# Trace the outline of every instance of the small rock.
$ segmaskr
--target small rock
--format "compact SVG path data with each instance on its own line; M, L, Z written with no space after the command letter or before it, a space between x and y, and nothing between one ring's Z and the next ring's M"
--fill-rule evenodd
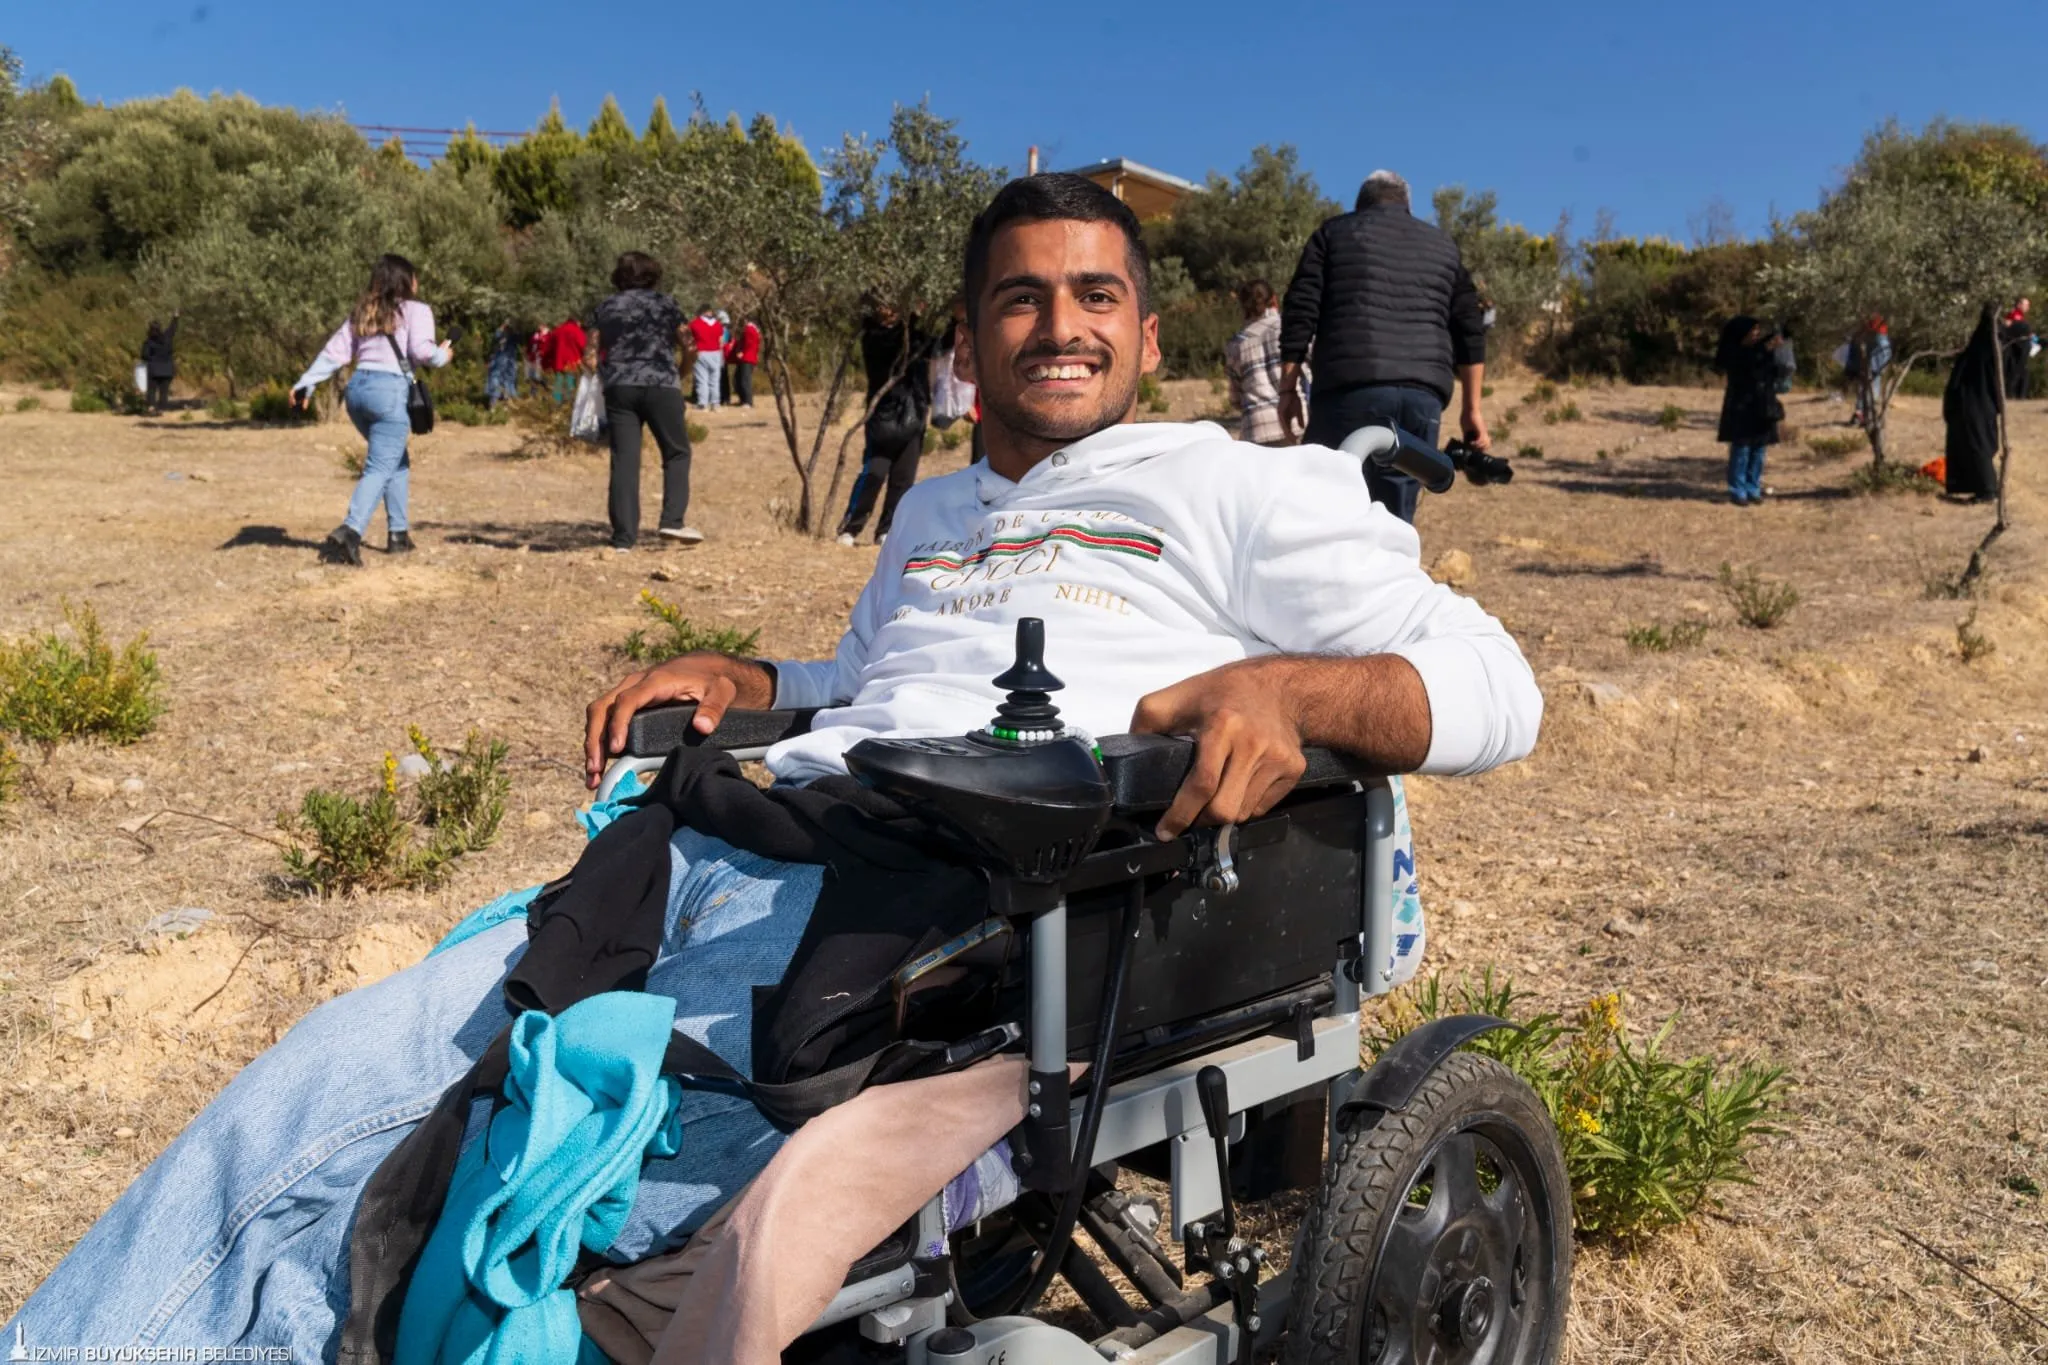
M398 777L407 780L416 780L432 772L432 765L425 757L417 753L409 753L397 759L396 770Z
M1461 900L1452 901L1449 912L1450 916L1453 920L1461 920L1470 918L1477 912L1474 904L1468 900Z
M115 1129L112 1134L116 1139L125 1140L135 1138L136 1130L131 1127L123 1126Z
M67 790L72 799L81 801L109 799L115 795L117 788L111 779L90 774L77 774L70 779Z
M146 785L143 779L132 776L123 780L119 785L119 790L124 794L132 796L139 795L144 792Z
M88 1013L77 1025L66 1031L70 1037L89 1042L93 1039L95 1031L95 1025L93 1017Z
M1603 925L1603 932L1613 936L1631 938L1640 936L1646 931L1643 926L1622 916L1614 916Z
M1988 760L1991 752L1987 746L1979 745L1973 747L1967 752L1966 761L1973 763L1982 763Z
M1999 964L1991 960L1976 960L1965 964L1965 970L1971 974L1987 976L1998 976L2000 971Z
M187 477L193 481L198 482L211 482L213 476L208 472L201 470L187 471Z
M1440 553L1428 568L1429 575L1438 582L1457 588L1468 588L1475 580L1476 574L1470 555L1461 549L1453 548Z
M538 831L545 830L555 827L557 820L553 814L542 810L535 810L527 813L524 819L524 824L527 829Z
M141 933L177 938L186 937L214 918L214 911L201 907L177 907L154 916L142 926Z
M164 476L165 481L183 481L185 476L182 472L174 471L167 471Z
M1580 685L1586 697L1596 709L1607 709L1628 700L1628 694L1616 684L1600 680L1584 680Z
M677 581L680 576L677 570L665 565L655 568L649 576L655 581L662 582L670 582Z
M305 761L281 761L273 766L272 772L281 774L310 769L314 765Z

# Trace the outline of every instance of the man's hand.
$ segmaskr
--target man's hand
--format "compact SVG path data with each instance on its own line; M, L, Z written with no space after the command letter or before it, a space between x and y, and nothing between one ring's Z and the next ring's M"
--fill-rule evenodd
M1491 448L1490 435L1486 427L1483 417L1476 404L1467 406L1461 414L1461 425L1464 438L1469 445L1482 452L1489 452Z
M1484 364L1480 363L1455 367L1461 396L1460 422L1465 441L1481 452L1491 451L1491 443L1482 412L1482 400L1484 392Z
M773 677L762 664L708 652L683 655L629 676L587 707L585 754L587 787L596 789L608 757L623 750L631 717L643 708L673 701L695 701L698 707L691 727L708 735L728 708L765 709L773 705Z
M1300 384L1300 364L1287 361L1282 368L1278 412L1284 435L1290 440L1294 440L1305 431L1306 422Z
M1272 666L1284 660L1251 660L1218 668L1141 698L1130 724L1132 732L1191 736L1196 742L1195 762L1155 832L1161 841L1172 839L1196 822L1239 823L1266 813L1291 791L1306 767L1299 714Z

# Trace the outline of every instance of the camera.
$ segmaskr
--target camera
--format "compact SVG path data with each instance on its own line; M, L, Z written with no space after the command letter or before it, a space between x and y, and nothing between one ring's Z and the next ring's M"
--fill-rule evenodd
M1452 439L1444 449L1444 453L1472 485L1507 484L1513 477L1513 468L1507 459L1494 456L1479 450L1463 439Z

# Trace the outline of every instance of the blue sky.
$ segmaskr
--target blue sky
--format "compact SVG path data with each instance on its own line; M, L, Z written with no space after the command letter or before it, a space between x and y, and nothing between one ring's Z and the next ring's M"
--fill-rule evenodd
M1853 157L1863 133L1890 115L1915 126L1934 116L2017 123L2048 141L2047 24L2035 0L2014 0L1983 28L1947 22L1922 0L1807 0L1747 8L1647 0L1437 4L1279 0L1039 7L923 2L654 3L398 0L338 7L241 0L12 0L0 40L16 48L32 79L65 71L88 99L114 101L186 87L244 92L265 102L342 111L361 123L529 128L556 96L572 123L586 124L609 91L637 125L660 92L680 119L697 91L713 113L771 111L818 149L847 130L882 132L892 103L929 96L936 111L958 120L976 156L1019 170L1033 142L1053 169L1119 154L1191 178L1237 167L1258 142L1293 142L1328 194L1347 203L1364 173L1382 164L1403 172L1422 194L1446 182L1496 189L1506 216L1543 231L1566 209L1584 234L1605 207L1619 232L1688 238L1718 200L1746 233L1810 204Z

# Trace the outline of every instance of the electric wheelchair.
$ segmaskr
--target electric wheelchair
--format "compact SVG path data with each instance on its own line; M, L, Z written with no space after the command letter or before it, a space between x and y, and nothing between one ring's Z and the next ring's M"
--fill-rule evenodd
M949 1237L938 1199L859 1265L791 1358L820 1358L827 1349L912 1365L1249 1362L1277 1351L1284 1361L1504 1365L1555 1360L1561 1345L1571 1269L1570 1196L1557 1135L1541 1100L1500 1064L1459 1048L1503 1021L1483 1016L1443 1017L1412 1031L1362 1066L1361 1002L1388 990L1393 957L1394 799L1386 777L1345 756L1314 749L1295 792L1265 817L1160 842L1150 832L1192 763L1192 742L1164 736L1081 737L1066 732L1049 695L1061 685L1043 666L1043 624L1020 621L1016 664L994 681L1008 696L989 727L965 738L865 740L846 755L852 774L946 832L988 879L988 929L911 966L913 979L1000 939L1027 992L1028 1112L1011 1154L1027 1194ZM727 712L712 735L695 735L689 704L640 712L600 794L685 743L721 748L744 760L809 727L807 711ZM1292 1188L1312 1191L1283 1271L1239 1222L1238 1205ZM1388 428L1366 428L1345 447L1447 487L1448 459ZM1090 1336L1030 1315L1057 1276L1100 1324ZM1166 1208L1117 1186L1124 1169L1165 1184ZM1090 1064L1070 1089L1069 1061Z

